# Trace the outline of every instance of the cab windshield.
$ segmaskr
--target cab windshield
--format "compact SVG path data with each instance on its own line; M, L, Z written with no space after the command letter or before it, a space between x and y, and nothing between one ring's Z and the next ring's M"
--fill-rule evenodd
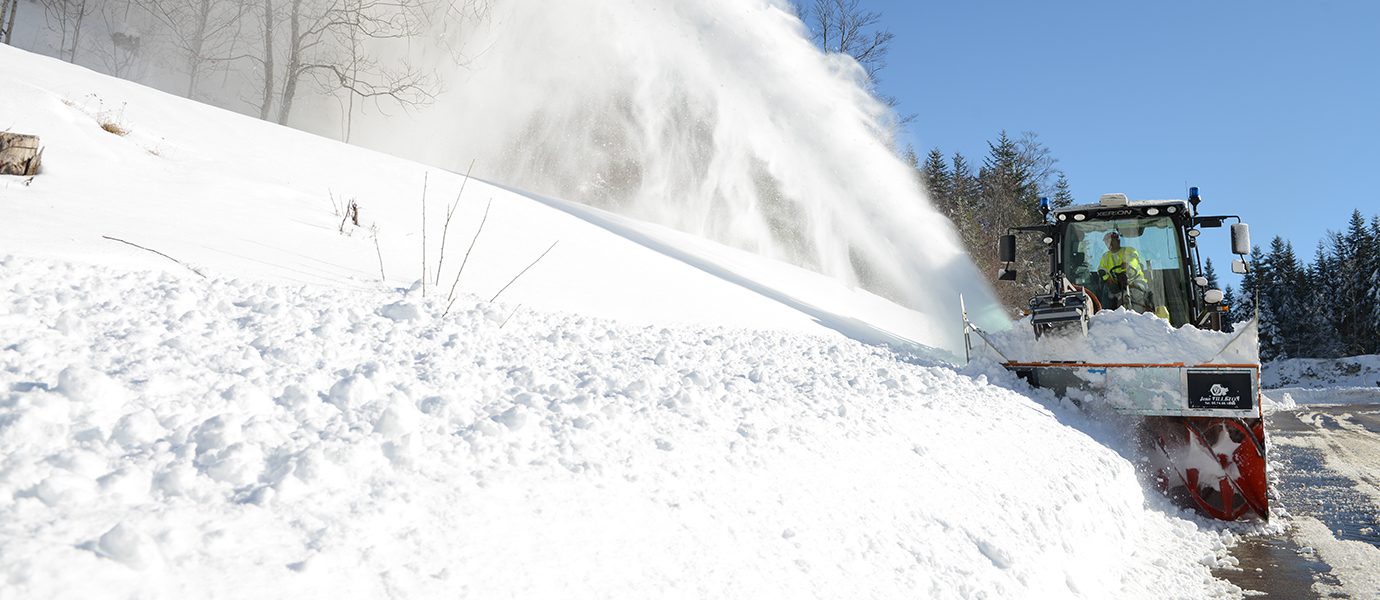
M1125 308L1142 312L1151 312L1168 319L1173 326L1177 327L1189 322L1188 287L1178 230L1170 217L1146 217L1133 219L1077 222L1068 224L1061 254L1065 275L1071 281L1096 294L1105 309Z

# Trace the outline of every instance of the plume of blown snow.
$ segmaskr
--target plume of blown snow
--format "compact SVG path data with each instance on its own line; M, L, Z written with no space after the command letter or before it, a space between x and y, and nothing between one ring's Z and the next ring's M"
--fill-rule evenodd
M952 225L929 204L909 166L899 159L892 145L893 113L869 92L863 68L846 55L821 53L809 40L804 26L785 0L686 0L668 3L633 0L570 0L554 2L494 1L483 24L449 40L449 49L463 47L469 58L457 66L453 53L433 51L434 65L448 83L435 105L408 120L356 118L354 141L460 171L474 158L476 175L659 223L821 272L944 320L941 328L956 320L960 292L979 315L1000 319L992 294L964 252Z

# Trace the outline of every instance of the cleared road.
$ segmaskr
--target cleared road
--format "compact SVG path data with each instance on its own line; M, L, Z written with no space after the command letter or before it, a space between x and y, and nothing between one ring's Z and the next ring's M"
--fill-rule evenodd
M1281 411L1267 417L1272 477L1278 477L1273 486L1280 496L1273 501L1288 515L1292 525L1286 536L1252 538L1233 550L1243 570L1218 573L1243 588L1267 593L1275 598L1380 598L1380 405L1350 405L1302 406L1292 411Z

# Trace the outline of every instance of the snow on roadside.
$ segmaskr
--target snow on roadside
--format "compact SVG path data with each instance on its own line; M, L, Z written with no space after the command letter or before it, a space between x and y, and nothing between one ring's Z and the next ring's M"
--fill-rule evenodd
M779 331L628 326L581 316L523 311L466 298L444 319L435 299L394 292L299 286L8 257L0 260L0 552L0 597L547 597L1208 597L1232 597L1240 591L1209 574L1225 550L1219 534L1149 508L1130 464L1027 398L943 367L902 363L891 353L848 340Z
M1380 388L1380 355L1364 355L1332 359L1293 358L1272 361L1264 365L1262 376L1263 384L1268 388Z
M1321 597L1380 598L1380 571L1375 570L1375 565L1380 563L1380 549L1361 541L1337 539L1324 523L1313 517L1301 516L1295 518L1293 522L1297 542L1303 545L1301 551L1307 554L1315 554L1330 567L1330 573L1337 584L1332 584L1321 581L1314 582L1312 589Z
M1380 404L1380 354L1330 359L1295 358L1272 361L1264 364L1262 370L1262 385L1266 388L1265 395L1272 400L1275 410L1293 410L1302 405L1341 404Z
M1313 388L1284 387L1264 390L1263 395L1272 402L1274 410L1294 410L1301 406L1308 405L1348 404L1356 405L1367 404L1380 404L1380 388L1370 387L1317 387Z
M1262 406L1262 410L1267 414L1273 413L1279 411L1288 411L1297 409L1299 405L1293 396L1289 391L1273 390L1261 390Z

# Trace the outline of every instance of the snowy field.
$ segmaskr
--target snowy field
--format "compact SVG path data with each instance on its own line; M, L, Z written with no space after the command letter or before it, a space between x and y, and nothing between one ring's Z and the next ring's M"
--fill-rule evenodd
M428 229L434 237L463 178L220 111L0 46L0 127L44 136L46 172L33 180L0 179L0 598L929 597L1231 598L1241 591L1211 576L1235 534L1173 509L1143 487L1112 439L1042 394L1040 401L948 366L958 315L921 315L808 272L652 226L475 181L465 184L444 266L430 271L427 293L413 283L438 256L421 257L420 187L425 172L432 193ZM342 227L326 192L361 203L363 224ZM451 305L445 291L480 221L486 222ZM157 249L207 275L136 248L102 239L106 234ZM113 136L98 127L117 108L129 135ZM503 287L555 241L550 254L509 287Z

